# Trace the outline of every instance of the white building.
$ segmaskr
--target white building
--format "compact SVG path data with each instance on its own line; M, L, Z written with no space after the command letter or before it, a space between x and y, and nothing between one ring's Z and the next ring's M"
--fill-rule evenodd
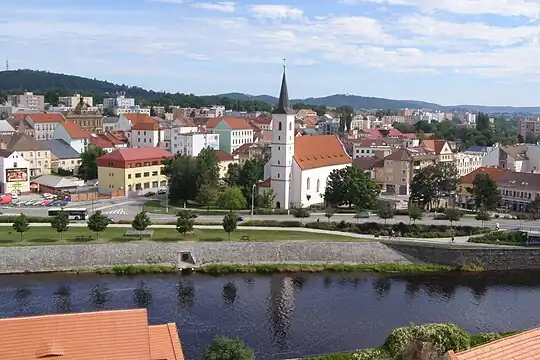
M455 153L454 156L454 162L460 177L470 173L482 166L482 155L478 154L470 153Z
M371 127L371 123L370 119L366 117L365 119L363 115L355 115L352 120L350 126L351 130L355 129L358 130L370 129Z
M317 124L317 128L318 134L325 135L330 135L337 134L339 131L340 123L340 119L339 118L335 118L327 114L322 115L324 116L319 117Z
M171 152L174 154L180 154L190 156L198 156L201 150L205 148L211 148L215 150L219 150L219 134L203 133L186 133L180 134L174 136L171 142Z
M73 122L65 122L59 125L55 128L53 139L62 140L64 141L76 151L79 153L82 153L86 151L88 147L90 139L90 133L87 131L82 129L77 123Z
M203 108L198 111L198 117L210 118L214 118L224 116L225 112L226 111L225 106L218 105L214 105L208 108Z
M20 95L8 95L7 99L9 103L15 107L23 108L25 109L29 109L33 111L44 111L45 105L44 99L44 95L37 95L30 92L26 92Z
M93 97L89 96L83 96L80 94L75 94L72 96L59 97L59 103L63 103L67 108L75 108L80 102L82 97L83 102L89 106L87 107L93 107Z
M374 157L379 154L383 155L383 157L389 155L392 151L391 147L385 140L381 139L363 139L354 143L353 148L353 159L361 157Z
M66 121L63 115L59 113L36 113L34 114L29 114L25 117L27 122L34 130L34 138L37 140L48 140L52 139L56 128L58 125L63 123Z
M123 95L120 95L114 98L104 98L103 101L103 106L110 109L117 108L130 108L135 107L135 99L133 98L127 98Z
M149 121L140 121L135 124L132 129L129 137L130 141L130 147L138 147L142 148L151 147L156 147L161 146L164 141L165 136L165 132L151 117Z
M115 116L119 116L123 114L138 114L136 113L144 114L150 116L151 114L151 109L149 108L143 108L137 105L138 106L129 107L125 107L119 108L121 107L115 108L113 109L113 113Z
M265 165L265 180L260 187L271 187L275 194L275 208L288 209L292 207L306 206L322 203L329 175L334 170L351 166L351 159L337 136L333 135L309 136L295 136L295 112L290 109L286 77L284 71L281 87L280 96L277 108L273 115L273 141L271 147L272 154L270 162Z
M25 193L30 191L30 182L29 165L28 161L24 159L22 155L15 151L13 151L2 149L0 152L0 192L5 194L14 193Z

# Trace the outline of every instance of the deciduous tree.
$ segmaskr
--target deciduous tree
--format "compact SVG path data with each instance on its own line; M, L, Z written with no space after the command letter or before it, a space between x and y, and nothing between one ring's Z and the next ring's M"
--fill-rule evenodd
M502 199L496 183L488 174L484 173L479 173L473 181L473 186L471 189L467 189L472 195L475 205L477 209L490 210L495 210L498 206L501 200Z
M223 226L224 231L227 232L230 241L231 234L233 231L237 229L238 221L238 217L235 213L231 211L224 216L222 224Z
M77 173L80 177L86 181L90 180L94 180L98 178L98 174L97 159L98 158L106 154L106 153L103 149L96 147L91 147L81 154L81 162Z
M411 206L409 209L408 214L410 219L415 225L415 223L417 220L421 220L423 217L423 213L422 209L416 206Z
M182 210L177 213L177 222L176 227L177 231L183 234L185 239L185 237L187 232L192 232L194 227L195 219L194 215L191 211L187 210Z
M59 211L56 216L52 218L51 223L51 227L55 229L60 235L60 240L62 240L62 234L68 230L69 222L70 222L67 213Z
M98 240L99 240L99 236L101 232L105 231L107 227L109 224L109 220L103 215L101 211L98 210L93 214L89 217L87 226L89 230L95 232Z
M475 219L479 221L481 221L482 227L483 229L484 225L484 222L490 220L490 216L489 212L485 211L486 210L482 210L476 214Z
M216 187L208 184L204 184L199 188L198 193L196 199L199 205L207 208L208 212L210 207L216 203L218 193Z
M372 208L377 204L380 191L380 186L371 178L370 174L351 166L345 168L332 171L328 179L324 197L327 204L336 207L344 205L359 207L365 209Z
M23 239L23 234L28 231L29 227L29 220L27 216L25 214L21 213L20 215L16 217L13 224L12 225L13 229L20 234L20 238L22 242Z
M204 349L204 360L255 360L255 356L253 350L245 346L245 345L240 339L232 339L219 335L213 339L213 341Z
M218 194L217 199L217 203L218 207L222 209L233 210L244 209L247 205L246 200L242 191L239 187L235 186L225 186Z
M148 215L146 211L143 210L136 215L132 222L132 226L134 230L138 231L141 239L142 239L142 232L152 224L151 220Z
M330 219L334 216L335 212L335 209L331 208L327 208L325 211L325 218L326 216L329 223L330 221Z

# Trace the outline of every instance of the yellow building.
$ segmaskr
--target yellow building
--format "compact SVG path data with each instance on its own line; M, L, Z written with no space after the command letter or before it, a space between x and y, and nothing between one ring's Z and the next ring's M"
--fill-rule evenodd
M98 173L99 193L114 195L124 191L128 194L141 194L167 186L167 178L162 172L164 159L173 157L173 154L161 148L123 148L107 154L97 159L98 169Z

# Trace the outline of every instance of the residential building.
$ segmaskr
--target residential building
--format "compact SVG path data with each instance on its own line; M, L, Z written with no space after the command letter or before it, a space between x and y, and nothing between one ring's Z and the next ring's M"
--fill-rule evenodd
M454 154L451 148L449 143L445 140L425 140L424 140L421 145L432 151L438 156L438 162L454 162Z
M268 116L265 114L257 117L251 120L252 123L257 126L260 130L265 131L272 131L272 120L271 116Z
M103 105L104 107L109 109L118 108L131 108L135 107L135 99L133 98L128 98L124 96L126 95L118 95L117 97L111 98L104 98L103 101Z
M207 129L212 133L219 135L219 149L224 151L230 154L242 145L248 143L252 143L254 138L254 133L253 128L245 119L225 117L210 119L207 125Z
M270 147L264 144L256 143L249 144L245 144L241 146L234 151L232 155L238 159L240 165L243 165L246 161L250 160L259 159L263 159L270 151Z
M33 114L26 114L26 121L34 130L34 136L36 140L48 140L52 139L57 126L65 122L66 120L64 116L60 113L37 113Z
M527 360L540 359L540 327L526 331L518 332L517 334L501 338L482 345L471 348L471 349L458 352L451 350L444 354L441 360Z
M332 117L332 116L328 114L324 114L324 115L319 117L317 123L317 128L318 134L323 135L333 135L339 133L340 125L340 119L336 117Z
M502 197L502 202L501 207L513 211L522 212L527 211L528 205L538 197L540 197L540 174L536 173L529 173L508 171L498 179L497 184Z
M318 115L314 110L310 109L299 109L296 114L296 116L302 119L306 118L307 117L317 117Z
M410 185L415 174L420 170L426 167L437 163L438 157L435 152L427 148L421 147L415 148L400 148L384 158L384 174L375 180L383 185L383 191L389 194L404 195L410 195Z
M43 142L37 140L25 133L18 132L12 135L0 138L0 149L3 149L11 151L15 151L21 155L28 163L30 177L34 177L49 174L51 173L51 154L50 149L43 144Z
M232 155L221 150L216 151L216 155L218 159L219 173L219 177L222 179L226 177L229 167L231 164L235 164L239 163L237 159Z
M225 106L219 105L213 105L213 106L200 109L198 109L197 113L197 117L208 118L215 118L224 116L226 110Z
M0 150L0 192L6 194L17 194L30 192L30 184L29 163L25 160L21 154L16 151L8 150Z
M210 148L215 150L219 150L219 134L203 133L190 133L186 134L181 134L175 135L171 142L172 154L179 154L191 156L198 156L201 150L205 148Z
M8 123L18 132L26 133L28 135L32 137L35 137L35 133L34 129L28 122L26 118L29 113L16 113L18 114L13 114L7 118Z
M352 165L357 168L365 172L368 172L373 180L384 178L384 158L380 158L375 156L376 157L359 157L353 160Z
M0 120L0 135L11 135L15 133L16 131L16 129L11 125L9 121L5 120Z
M82 153L86 151L88 147L90 137L90 133L88 131L81 129L79 125L73 122L67 121L57 126L53 136L54 139L63 140L79 153Z
M98 147L102 149L107 152L111 152L121 148L125 148L128 146L127 142L119 138L110 132L105 132L100 134L90 134L89 147Z
M305 136L295 136L295 113L290 107L285 70L283 74L279 99L276 109L273 114L273 132L271 150L271 158L264 168L265 181L259 187L264 188L271 188L276 196L275 208L289 209L294 206L308 206L312 204L319 204L324 202L323 198L330 173L335 170L351 166L351 160L339 138L335 135Z
M184 360L181 344L178 335L178 330L175 323L170 323L162 325L149 325L147 309L104 311L7 318L0 319L1 356L3 360L63 359L94 360L100 359L121 360L125 359L142 360Z
M26 92L19 95L8 95L7 101L13 106L21 108L28 109L32 111L44 111L45 106L44 95L37 95L30 92Z
M127 191L128 196L132 194L140 194L144 191L156 190L167 185L167 177L162 173L164 160L174 155L162 148L122 148L105 155L97 159L98 167L98 174L99 192L103 194L109 194L117 192Z
M385 140L381 139L362 139L356 142L353 142L353 148L352 152L353 156L353 160L359 157L374 157L378 155L380 157L384 157L392 153L392 148Z
M520 172L526 169L528 157L527 156L527 145L521 144L522 145L500 146L498 149L498 166L502 168L508 169L512 171ZM497 155L496 153L493 155Z
M93 97L89 96L85 96L76 93L72 96L67 96L59 97L59 103L63 103L66 107L73 108L74 108L82 102L90 107L93 107Z
M114 117L105 117L102 121L102 127L103 125L102 131L105 132L110 131L114 131L117 124L119 120L119 117L112 116Z
M142 148L162 146L164 141L164 135L165 131L157 123L157 122L150 118L150 121L140 121L134 124L130 134L130 147L140 147Z
M66 142L64 140L56 139L46 140L44 142L46 146L50 149L51 153L51 171L57 173L59 169L70 171L76 174L80 165L81 160L81 156L79 152L78 152Z
M516 128L517 133L523 137L523 139L527 138L527 135L531 136L536 137L540 136L540 118L521 118L517 120L517 130Z
M92 132L101 132L103 128L103 121L104 117L100 110L89 110L88 106L84 103L78 103L74 109L65 114L65 118L69 121L76 123L84 130Z
M146 114L136 113L129 113L120 115L118 121L117 121L113 131L119 131L130 132L135 124L139 122L155 122L150 116Z
M119 116L125 114L143 114L149 116L151 115L151 109L149 108L143 108L137 105L137 106L122 108L118 107L113 109L113 113L115 116Z
M368 118L363 115L355 115L352 120L350 125L350 129L349 130L355 129L356 130L370 129L371 127L371 122Z
M472 172L482 166L482 156L478 154L468 153L460 153L454 153L454 163L458 172L459 176L463 176Z
M473 183L476 177L480 174L486 174L494 181L498 183L501 178L511 170L494 167L481 167L461 177L459 183L457 199L456 199L460 207L467 208L474 208L474 200L470 191L473 187Z

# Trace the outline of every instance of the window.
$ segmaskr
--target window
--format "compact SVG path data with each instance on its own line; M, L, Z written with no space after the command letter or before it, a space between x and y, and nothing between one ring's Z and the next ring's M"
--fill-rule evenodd
M136 173L135 176L135 178L141 178L141 173Z
M13 165L14 168L17 168L18 167L17 162L14 162Z
M310 190L310 179L308 176L307 181L307 182L306 186L308 191Z
M132 177L132 175L130 174L128 174L128 179L131 179Z
M150 162L146 162L145 161L144 166L150 166Z
M150 175L149 174L151 173L147 172L146 173L145 171L143 176L145 177L149 177Z
M289 122L289 130L292 130L292 124L293 123Z
M157 176L158 175L158 171L153 171L152 174L152 176Z
M316 185L316 192L318 193L320 190L320 179L318 179Z
M153 160L152 165L158 165L158 161L154 161Z

